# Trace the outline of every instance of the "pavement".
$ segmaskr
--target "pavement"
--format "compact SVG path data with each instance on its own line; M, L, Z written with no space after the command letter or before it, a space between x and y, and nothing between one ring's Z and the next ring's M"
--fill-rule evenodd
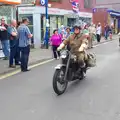
M52 51L49 49L32 49L30 54L29 65L36 64L36 63L50 59L52 59L53 55L52 57ZM9 68L9 61L7 60L0 59L0 75L11 72L12 71L19 69L21 67L17 66L16 68Z
M32 70L26 73L19 73L13 76L0 80L0 120L120 120L120 49L118 45L118 40L113 41L102 44L90 50L96 54L97 58L97 66L88 70L86 79L82 81L71 82L68 87L66 93L61 96L57 96L54 92L52 86L52 80L54 72L54 67L61 62L59 60L55 60L46 64L33 68Z
M53 57L53 55L51 49L45 50L47 49L32 49L31 52L30 56L29 65L41 62L42 61L49 60L47 59L52 59ZM0 75L4 75L2 74L8 73L12 71L16 71L15 70L20 68L18 65L15 69L7 67L9 66L9 63L8 65L9 61L5 61L1 59L0 60L0 69L1 67L0 71ZM105 40L102 36L101 42L99 44L106 42L109 42L111 40ZM118 37L119 36L115 35L113 36L113 40L118 39ZM0 56L3 57L4 56L1 50L0 52ZM93 44L96 45L98 44L97 41L94 41Z

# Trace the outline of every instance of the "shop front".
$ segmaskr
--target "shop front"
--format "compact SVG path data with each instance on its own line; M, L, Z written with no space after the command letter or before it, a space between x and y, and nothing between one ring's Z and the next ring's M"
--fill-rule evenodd
M113 26L114 30L113 32L116 34L119 32L120 28L120 12L115 11L111 10L108 10L109 14L109 24L111 24Z
M3 18L7 21L5 22L9 24L11 20L12 19L16 16L12 15L14 14L14 8L15 10L14 6L17 5L21 4L21 0L0 0L0 18L5 17Z
M21 0L0 0L0 19L3 18L5 19L6 23L6 24L10 24L11 19L15 18L14 17L14 5L16 5L21 4ZM2 46L0 42L0 58L3 57L4 57L4 55L1 49L2 49Z
M18 16L19 20L20 20L25 17L29 18L30 22L31 21L29 26L31 31L32 32L34 37L34 41L35 47L40 47L42 42L44 39L46 23L45 12L45 8L43 7L33 6L35 7L18 7ZM53 33L53 30L57 28L59 28L62 26L60 25L68 26L72 26L73 20L75 21L77 21L75 20L79 18L79 16L84 18L88 17L86 18L92 19L92 13L79 13L76 18L72 10L67 10L55 8L49 8L48 11L49 15L48 19L49 17L49 35L50 37Z

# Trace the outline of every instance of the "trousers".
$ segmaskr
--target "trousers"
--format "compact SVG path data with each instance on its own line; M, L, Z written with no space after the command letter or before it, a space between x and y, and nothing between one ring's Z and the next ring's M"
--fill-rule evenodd
M29 55L30 51L30 45L29 45L25 47L20 47L21 57L21 71L26 71L28 68Z

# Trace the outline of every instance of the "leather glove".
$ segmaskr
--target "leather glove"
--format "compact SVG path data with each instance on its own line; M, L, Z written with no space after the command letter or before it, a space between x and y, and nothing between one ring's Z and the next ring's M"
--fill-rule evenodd
M57 49L57 51L61 51L61 47L59 46Z
M61 51L65 46L64 43L60 43L62 44L57 48L57 51Z

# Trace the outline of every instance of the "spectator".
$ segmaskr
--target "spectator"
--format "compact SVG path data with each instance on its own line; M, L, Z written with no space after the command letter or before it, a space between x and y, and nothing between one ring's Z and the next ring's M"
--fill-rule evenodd
M104 33L105 31L104 35L105 33L105 38L107 41L108 37L109 25L107 23L104 28Z
M66 33L65 37L66 39L70 36L71 32L70 34L71 30L70 27L67 27L66 29Z
M58 32L60 35L61 33L62 39L63 41L65 39L65 35L66 33L64 25L61 25L61 27Z
M54 29L53 34L50 39L51 43L54 56L54 57L56 60L59 56L60 58L60 53L61 52L57 51L57 49L62 42L62 38L60 34L58 34L58 30L55 30Z
M83 34L87 37L88 43L88 48L91 48L92 46L92 44L90 40L89 30L89 26L87 25L85 25L83 30Z
M67 39L71 34L71 29L72 28L68 27L66 29L66 34L65 39ZM70 50L70 46L68 45L67 44L67 49Z
M8 60L9 58L9 45L8 34L7 30L8 26L5 22L5 19L3 18L1 19L0 32L0 38L2 46L2 49L5 56L4 60Z
M33 35L31 33L27 25L29 24L29 20L26 18L25 17L22 21L22 24L19 26L18 31L19 45L21 53L21 70L22 72L26 72L29 71L28 68L28 64L30 49L30 42L32 41L30 41Z
M101 38L102 29L101 24L102 23L98 23L98 25L96 31L97 38L97 42L100 42Z
M12 20L11 23L11 24L8 28L8 34L9 32L8 36L9 34L10 46L10 54L9 63L9 67L13 68L17 67L15 66L16 65L19 65L19 61L17 61L16 57L18 45L17 44L18 40L17 35L18 37L17 29L16 28L17 24L16 20ZM13 66L14 62L14 58L15 59L15 65L14 64Z
M19 62L16 64L20 65L20 53L19 42L19 38L17 41L17 47L16 56L16 60ZM17 23L17 30L18 28L22 23L23 22L19 21Z
M120 45L120 32L118 33L119 39L119 47Z
M96 29L94 24L90 24L92 25L89 27L90 38L89 43L89 47L92 48L93 46L93 40L95 39L96 33Z
M21 20L20 22L19 20L17 23L17 28L22 24Z

